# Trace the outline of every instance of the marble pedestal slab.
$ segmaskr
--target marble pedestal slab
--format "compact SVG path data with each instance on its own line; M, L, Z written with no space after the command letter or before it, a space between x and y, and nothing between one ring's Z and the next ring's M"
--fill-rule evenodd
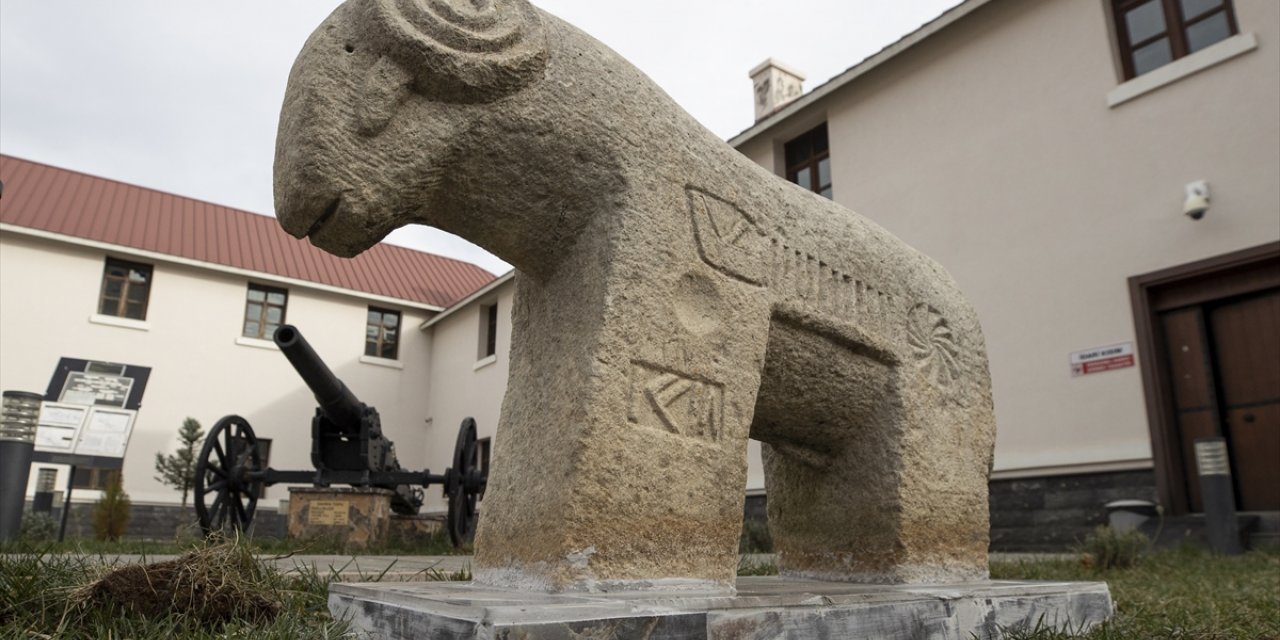
M375 638L390 640L417 638L508 640L548 640L566 638L673 640L759 640L781 638L806 638L948 640L1001 638L1001 629L1042 626L1081 633L1111 616L1112 603L1106 583L992 581L953 585L864 585L772 577L739 577L736 595L691 591L666 591L554 594L502 590L466 583L336 583L330 586L329 606L332 613Z

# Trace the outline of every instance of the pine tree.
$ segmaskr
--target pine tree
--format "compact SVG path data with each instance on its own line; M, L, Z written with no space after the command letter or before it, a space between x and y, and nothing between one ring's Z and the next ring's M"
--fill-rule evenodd
M157 453L155 466L157 474L154 479L182 492L182 506L186 507L188 496L193 486L197 450L204 436L200 423L193 418L188 417L184 421L179 433L181 445L176 453L168 455Z

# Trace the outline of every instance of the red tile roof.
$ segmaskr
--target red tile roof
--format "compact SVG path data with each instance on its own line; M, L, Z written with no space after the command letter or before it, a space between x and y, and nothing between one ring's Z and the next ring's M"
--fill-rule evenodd
M4 184L0 207L0 222L36 230L300 280L445 308L493 280L495 275L469 263L383 243L350 260L333 256L287 234L272 218L0 154L0 181Z

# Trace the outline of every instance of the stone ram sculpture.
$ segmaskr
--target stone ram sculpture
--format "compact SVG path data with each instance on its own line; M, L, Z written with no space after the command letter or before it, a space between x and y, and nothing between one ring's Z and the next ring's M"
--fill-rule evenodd
M422 223L461 235L517 267L510 374L472 566L477 583L528 590L579 591L657 588L733 589L750 436L764 443L769 520L782 574L837 581L944 582L986 578L988 535L987 483L995 435L985 348L975 314L943 269L866 218L768 173L700 126L644 75L602 44L523 0L348 0L315 31L294 64L281 116L275 170L277 216L287 231L339 256L355 256L401 225Z

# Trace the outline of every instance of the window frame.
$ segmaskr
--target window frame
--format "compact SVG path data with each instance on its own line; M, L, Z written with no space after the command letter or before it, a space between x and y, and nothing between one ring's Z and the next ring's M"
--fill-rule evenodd
M827 122L823 122L802 134L784 143L783 148L783 157L785 168L785 179L821 196L833 199L833 178L831 174L831 157ZM792 150L802 143L808 149L803 159L792 162ZM823 161L827 162L829 183L820 183L820 165ZM809 170L809 184L803 184L798 180L800 171ZM818 141L821 141L821 150L815 151Z
M269 438L257 437L257 447L262 468L266 469L270 467L270 455L272 447L273 439ZM269 486L265 483L260 484L258 499L266 499L267 493Z
M75 466L72 478L72 489L80 489L105 491L115 478L122 476L122 470L118 468L105 468L86 466Z
M498 301L494 300L491 302L478 305L479 319L477 342L477 362L486 362L496 358L497 346Z
M242 323L241 337L252 339L258 339L272 341L274 335L265 335L265 328L271 324L275 324L277 328L287 322L287 311L289 294L287 288L274 287L251 282L247 284L244 310L241 317ZM279 307L281 311L279 323L271 323L267 321L267 315L271 307ZM256 319L249 319L249 304L259 304L261 309ZM269 302L272 293L284 295L284 303L277 305ZM264 295L261 302L251 300L248 295L255 290L263 291ZM250 321L258 323L258 331L255 335L247 332Z
M105 258L97 309L99 315L132 320L145 321L149 308L150 288L154 278L154 265L145 264L111 257ZM141 317L128 316L129 294L140 286L144 292L141 302ZM107 293L108 283L118 280L122 285L119 297L108 297ZM132 283L129 276L134 271L146 273L146 282L143 286ZM127 271L123 276L113 276L110 272L113 267ZM114 308L109 310L105 307L108 300L114 300Z
M55 467L36 467L35 493L51 493L56 492L58 484L57 479L59 470Z
M399 311L370 305L367 309L365 339L365 346L364 355L370 357L391 360L398 360L398 354L399 338L402 334L403 314ZM391 355L384 355L383 350L386 344L385 339L387 328L385 317L389 315L393 316L397 319L394 326L395 336L391 341ZM370 342L369 329L375 325L368 317L375 313L381 314L380 322L376 325L378 329L376 339ZM374 352L369 352L372 345Z
M490 469L492 450L492 438L487 437L477 439L477 444L475 452L477 458L472 462L480 472L482 476L487 476Z
M1119 54L1124 81L1131 80L1192 54L1187 33L1188 29L1219 14L1225 14L1229 34L1217 43L1239 34L1238 22L1235 14L1233 0L1222 0L1220 6L1202 13L1189 20L1182 15L1182 0L1109 0L1116 37L1116 46ZM1131 41L1126 13L1150 2L1155 2L1161 5L1164 19L1164 30L1135 43ZM1147 70L1141 74L1136 73L1133 53L1164 38L1168 38L1171 56L1168 62Z

